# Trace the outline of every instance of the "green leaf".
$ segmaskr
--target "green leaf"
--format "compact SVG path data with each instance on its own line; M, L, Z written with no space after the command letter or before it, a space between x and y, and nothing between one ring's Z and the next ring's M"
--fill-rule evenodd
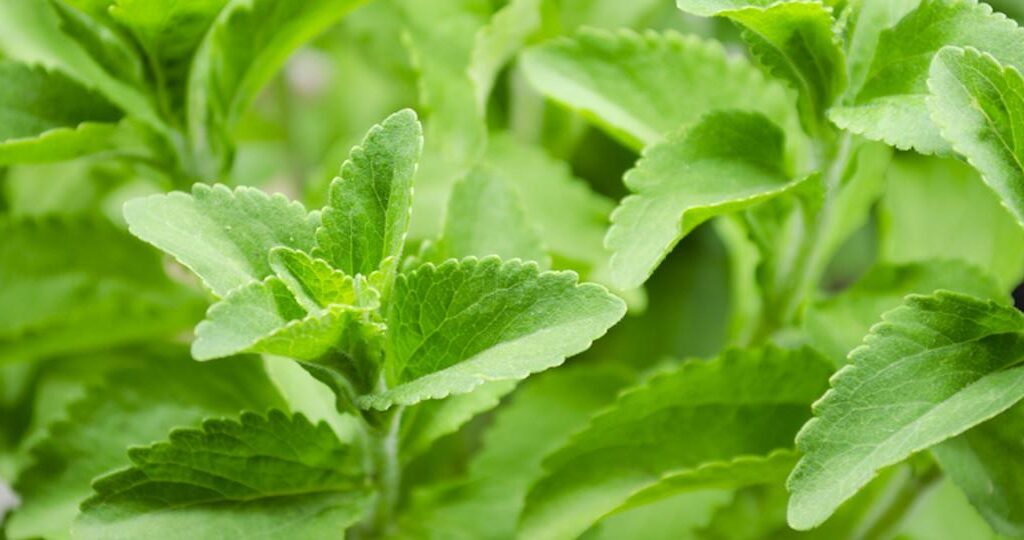
M864 345L849 355L852 363L833 376L831 389L815 405L815 418L809 421L797 437L797 446L805 453L790 477L789 525L800 530L814 527L833 513L838 506L871 480L878 470L897 463L917 452L957 435L1007 409L1024 396L1024 369L1017 365L1024 359L1024 316L1014 308L950 292L940 292L930 296L909 296L904 305L886 313L865 339Z
M685 129L646 149L634 168L626 173L624 181L634 194L626 197L612 215L612 225L606 239L606 246L614 252L611 259L612 276L619 287L630 288L642 284L680 239L701 223L715 216L745 209L789 191L802 180L792 181L784 155L785 136L779 128L761 114L733 111L709 113L694 126Z
M501 179L519 198L527 221L538 230L546 249L559 264L578 271L589 279L594 279L594 270L607 264L608 254L603 245L603 239L614 204L611 200L593 191L585 181L574 176L567 163L550 157L538 147L519 142L510 134L495 134L490 137L484 159L491 172Z
M232 191L225 186L196 184L190 194L175 192L132 200L125 204L124 215L132 234L170 254L198 275L214 294L223 298L230 290L271 275L268 252L272 247L283 246L309 252L314 246L314 235L320 220L317 214L309 214L298 202L291 202L282 195L268 195L254 188L240 187Z
M994 529L1002 534L1013 537L1024 536L1024 464L1019 458L1024 452L1024 405L1018 404L995 418L973 428L961 435L931 448L932 452L947 476L963 490L971 502Z
M0 220L0 314L0 364L97 350L134 343L141 343L177 334L192 325L201 311L201 299L171 283L164 272L157 254L107 222L92 219L52 220L42 221Z
M229 0L211 26L193 59L187 91L188 127L192 138L200 147L196 149L209 176L221 172L212 166L218 154L230 153L226 146L237 123L258 92L281 67L293 51L322 32L360 4L362 0L312 0L300 2L281 2L274 0Z
M454 185L447 209L443 234L435 249L433 260L439 263L447 259L471 256L481 257L496 255L504 259L516 258L536 262L544 269L550 268L551 262L538 232L526 216L519 195L491 167L482 165L473 169L469 174Z
M362 316L379 307L379 295L360 275L354 278L332 268L323 260L311 258L303 252L278 248L272 252L271 261L278 275L234 289L208 311L207 318L196 327L196 338L192 346L192 354L200 361L245 352L264 353L304 360L315 360L341 344L346 334L362 325Z
M31 450L35 462L18 477L16 487L25 502L9 522L7 532L11 539L43 537L69 539L71 524L78 512L78 504L91 493L90 481L98 475L128 464L125 448L135 444L146 444L164 437L171 428L195 424L210 415L235 414L240 410L283 406L280 397L255 358L240 358L201 364L190 360L184 352L174 348L174 353L143 359L142 365L113 373L103 384L95 385L69 406L66 416L50 425L46 434Z
M975 170L958 160L903 154L895 159L887 172L887 189L879 207L879 258L890 263L910 263L942 258L960 258L992 273L1004 291L1012 290L1024 277L1024 232L1013 217L1000 203L998 196L984 184Z
M518 53L529 38L540 31L545 18L546 0L512 0L492 16L489 22L477 32L468 69L469 75L475 89L477 106L480 110L484 110L495 81L500 71L508 61Z
M451 260L439 266L427 264L397 278L387 315L388 333L386 376L391 388L359 397L357 401L362 408L386 409L393 405L410 405L426 399L435 399L468 392L487 381L514 380L559 365L567 358L586 349L625 314L624 303L596 284L577 284L577 276L571 272L540 272L536 264L517 261L502 262L496 256L482 259Z
M921 0L850 0L847 25L847 61L850 73L849 90L854 91L861 88L870 68L871 63L876 53L880 34L893 26L908 13L918 7Z
M481 451L474 455L465 476L452 481L418 488L413 494L409 510L401 518L401 530L413 538L433 538L440 540L455 538L501 540L515 537L517 521L530 485L542 473L541 462L546 455L563 444L575 430L586 425L589 416L612 401L617 391L632 380L631 374L608 365L589 363L572 364L529 378L513 396L510 403L496 412L492 426L484 433Z
M642 385L622 393L614 405L593 418L589 426L572 437L570 442L544 461L548 474L530 490L519 533L524 538L574 538L602 517L631 504L639 504L684 491L758 483L782 479L793 463L793 454L787 450L797 429L810 415L809 404L825 387L830 370L828 364L810 350L792 351L772 349L729 351L713 361L692 360L656 375Z
M114 140L118 132L117 122L123 118L123 113L103 97L61 73L6 60L0 60L0 80L5 81L0 90L0 164L62 160L114 149Z
M928 85L934 95L928 102L932 115L944 138L980 172L984 180L1000 197L1004 205L1023 227L1024 220L1024 138L1018 137L1016 132L1024 127L1024 78L1017 69L1001 65L995 58L974 49L959 49L946 47L935 56Z
M929 94L927 81L933 57L945 46L973 47L992 54L1003 63L1020 68L1024 66L1024 49L1020 45L1024 38L1024 31L1002 14L994 14L989 6L976 0L922 0L919 6L904 17L893 27L882 32L874 49L874 56L859 88L853 89L845 106L833 108L829 116L838 126L871 139L884 141L901 149L914 149L923 153L945 152L949 149L929 115L926 99Z
M249 537L272 535L284 537L321 537L339 534L360 519L372 498L358 455L340 442L326 423L312 424L302 415L289 416L274 409L265 416L244 412L238 420L205 420L201 430L174 430L167 441L129 450L132 467L95 480L95 495L82 504L82 512L74 526L75 538L119 539L123 538L212 539L226 536Z
M677 5L681 10L704 16L721 16L735 21L744 28L743 38L749 45L753 54L770 72L786 80L799 92L801 113L810 131L815 132L825 112L845 89L847 75L845 57L832 28L834 23L830 9L819 2L792 1L788 2L767 2L763 0L744 0L724 2L705 0L677 0Z
M328 206L322 212L323 225L317 232L318 253L339 269L350 275L368 275L377 270L386 259L398 260L401 256L411 212L413 179L422 146L422 129L413 111L406 109L392 115L369 130L361 145L353 148L349 158L343 165L339 176L331 183Z
M1006 537L996 534L975 510L954 483L947 480L935 488L923 494L921 498L899 528L897 538L912 540L931 540L937 538L968 538L982 540L1006 540Z
M486 112L477 104L477 90L470 73L475 38L487 22L493 8L490 2L479 0L397 0L403 29L403 41L407 47L411 63L418 77L419 108L425 115L425 151L418 171L413 215L410 226L410 235L417 239L435 238L440 234L444 212L454 181L468 173L478 162L487 142Z
M135 47L123 36L101 21L108 17L97 18L93 15L68 6L75 2L63 2L59 0L48 0L59 21L60 30L74 41L100 66L114 78L132 86L141 87L145 78L143 62ZM103 6L102 15L107 16L107 6Z
M661 140L668 134L716 109L733 108L761 112L792 134L800 131L790 93L778 83L767 80L757 69L742 58L729 56L720 44L670 32L662 33L649 32L581 30L571 38L561 38L527 50L522 56L522 65L529 80L542 94L580 112L632 148L638 149ZM685 99L679 97L685 88Z
M147 59L147 65L153 70L158 96L168 101L164 106L175 113L183 109L188 76L193 55L216 16L229 0L193 0L185 3L175 0L116 0L108 9L109 16L122 25L136 40Z
M950 290L990 300L1007 302L1007 295L993 279L979 268L958 259L933 259L902 265L877 264L853 285L839 294L811 305L805 314L804 327L814 346L840 366L846 363L847 355L859 345L882 314L899 306L906 295L913 294L930 294L941 289Z

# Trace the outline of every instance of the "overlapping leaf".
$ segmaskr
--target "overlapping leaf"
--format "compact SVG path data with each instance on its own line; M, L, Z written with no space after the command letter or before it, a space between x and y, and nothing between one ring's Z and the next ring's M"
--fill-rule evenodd
M358 404L365 408L385 409L394 404L405 405L467 392L487 381L517 379L561 364L565 358L581 352L624 315L625 305L599 285L577 283L576 274L569 272L540 272L536 264L517 261L501 262L496 256L482 259L450 260L438 266L427 264L397 278L387 315L388 339L385 373L391 388L359 397Z
M26 65L7 60L0 60L0 78L5 82L0 89L0 164L22 162L56 161L114 149L119 128L117 123L125 116L120 110L101 96L60 72Z
M973 47L993 55L1002 63L1020 68L1024 66L1024 48L1019 46L1024 38L1024 30L1001 14L994 14L989 6L976 0L922 0L917 8L906 15L895 26L882 32L874 49L874 56L859 88L851 89L851 98L845 106L833 108L829 117L840 127L876 140L882 140L903 149L912 148L924 153L944 152L949 149L929 115L926 100L929 93L927 80L932 59L943 46Z
M384 260L391 259L396 262L401 256L409 223L412 201L412 182L422 145L422 130L414 112L407 109L394 114L369 130L361 145L354 148L341 170L340 176L331 183L328 205L322 212L323 225L317 232L318 251L336 268L350 275L368 275L378 269Z
M639 34L624 30L615 33L595 30L581 30L571 38L560 38L528 50L522 57L523 67L528 78L539 91L554 100L580 111L630 146L637 149L661 140L666 135L716 109L744 109L760 112L793 134L799 132L791 96L780 84L768 80L753 66L741 58L729 57L720 45L694 37L685 37L671 32Z
M630 288L643 283L677 242L699 224L714 216L745 209L786 192L801 182L792 180L784 153L785 136L777 126L760 114L735 111L710 113L695 125L669 136L664 141L647 148L635 168L626 173L625 183L635 194L626 197L612 215L612 225L605 242L613 252L611 263L613 279L621 288Z
M879 206L879 258L886 262L900 264L933 260L937 258L959 258L985 269L995 277L1004 291L1009 291L1024 278L1024 232L1010 213L1000 203L999 197L984 183L973 168L957 160L904 154L895 159L887 171L887 188Z
M271 252L270 263L276 274L262 281L255 281L232 290L208 311L206 320L198 325L192 348L193 355L200 360L222 357L243 352L266 353L303 360L314 360L336 347L343 347L346 334L357 331L364 325L363 316L379 307L379 295L360 275L354 278L334 269L323 260L312 258L303 252L278 247ZM358 332L352 339L362 339Z
M10 522L7 531L10 538L71 538L71 524L78 512L78 504L90 495L90 482L94 477L128 464L127 447L159 440L172 428L195 424L210 415L232 415L243 409L259 409L284 406L280 397L255 358L235 358L221 362L201 364L189 359L185 353L175 348L175 354L151 358L136 368L114 373L104 383L91 388L70 406L65 417L50 425L45 436L31 450L34 463L21 474L16 483L17 490L24 498L24 503Z
M718 2L706 0L676 0L679 9L703 16L717 15L728 18L740 24L745 30L743 37L750 47L754 56L772 72L787 81L799 91L801 111L805 123L813 133L824 113L845 89L847 72L844 54L832 29L834 23L830 10L823 3L798 1L768 2L761 0Z
M216 152L227 152L227 137L260 89L280 68L294 50L323 31L360 4L360 0L313 0L301 2L280 2L273 0L230 0L217 16L196 53L189 76L187 98L189 130L201 158L211 161ZM224 163L203 163L209 174L216 174Z
M575 538L602 517L626 505L647 502L682 491L714 487L729 487L781 479L791 466L793 454L774 452L789 448L796 430L810 415L809 403L825 388L830 368L811 350L790 351L772 349L731 351L712 361L690 360L671 370L656 375L644 384L622 394L613 407L594 417L590 425L544 462L549 473L530 491L519 534L525 538Z
M824 521L841 503L851 497L882 468L900 462L914 453L949 439L1011 407L1024 396L1024 369L1019 365L1024 359L1024 316L1014 308L950 292L939 292L930 296L910 296L904 305L884 314L883 320L851 355L852 363L832 378L832 388L815 406L815 416L798 435L797 444L805 454L791 475L788 486L791 492L788 520L792 527L805 530Z
M215 294L222 297L235 288L266 277L272 273L268 259L268 250L279 245L309 252L314 246L314 235L320 220L318 214L308 214L301 204L289 201L281 195L268 195L257 189L242 187L231 190L222 185L195 184L191 193L174 192L129 201L124 207L124 215L133 234L174 256L177 260L196 273Z
M201 430L172 430L168 441L130 450L131 467L98 479L94 484L95 495L82 503L82 513L73 526L76 538L118 539L122 538L203 539L223 538L226 530L239 537L266 536L270 530L277 537L319 537L337 534L359 520L372 498L356 452L341 443L325 422L314 425L301 415L289 416L275 409L265 416L244 412L238 420L205 420Z
M1018 458L1024 449L1024 406L1019 404L1003 414L933 448L932 452L945 473L964 491L968 498L996 532L1012 537L1018 537L1024 534L1024 463Z
M934 96L928 102L931 113L944 138L978 170L987 184L1001 197L1003 204L1024 228L1024 137L1017 132L1024 126L1024 78L1016 68L1002 65L991 56L970 48L966 49L943 48L934 59L928 84Z

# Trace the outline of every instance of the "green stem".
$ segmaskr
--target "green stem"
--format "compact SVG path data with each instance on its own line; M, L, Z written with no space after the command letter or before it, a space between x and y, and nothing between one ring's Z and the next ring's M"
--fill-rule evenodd
M369 522L369 537L382 537L393 526L393 517L401 487L401 465L399 459L399 438L403 407L396 407L382 414L381 421L375 426L371 426L369 430L374 470L374 482L377 488L378 497Z

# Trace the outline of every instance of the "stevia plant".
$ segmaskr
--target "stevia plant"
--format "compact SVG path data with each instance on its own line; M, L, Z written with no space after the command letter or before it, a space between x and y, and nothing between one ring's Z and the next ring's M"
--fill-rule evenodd
M1024 33L1021 7L1011 0L652 0L376 0L139 2L124 0L8 0L0 4L0 227L0 471L21 501L0 528L6 538L820 538L925 540L1024 537L1024 318L1009 295L1024 277Z

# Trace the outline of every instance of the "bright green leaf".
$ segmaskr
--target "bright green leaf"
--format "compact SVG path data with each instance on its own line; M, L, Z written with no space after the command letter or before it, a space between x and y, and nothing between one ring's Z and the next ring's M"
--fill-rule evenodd
M810 415L810 404L824 389L831 368L811 350L792 351L772 349L731 351L712 361L691 360L655 376L642 385L622 393L614 406L592 418L591 424L545 461L548 474L530 491L520 530L521 538L574 538L602 517L632 503L647 502L686 490L733 486L782 480L794 460L791 452L773 453L790 447L796 430Z
M838 126L871 139L884 141L901 149L914 149L923 153L945 152L950 147L940 136L939 131L930 118L927 105L929 68L936 53L944 46L974 47L993 55L1002 62L1019 68L1024 67L1024 49L1020 45L1024 37L1024 30L1001 14L993 14L991 7L976 0L922 0L919 6L904 17L893 27L882 32L874 49L874 57L860 87L851 91L852 97L846 105L832 109L830 117Z
M1017 69L1002 65L991 56L972 49L944 48L935 56L928 84L934 96L928 101L933 121L937 124L944 138L979 171L987 184L1001 197L1003 204L1024 228L1024 137L1017 134L1024 126L1024 78Z
M732 19L744 28L743 38L749 45L755 58L774 74L786 80L799 91L801 112L805 123L814 132L825 112L845 89L847 72L844 54L834 33L831 9L819 2L792 1L770 2L763 0L730 1L726 2L703 0L676 0L681 10L704 16L716 15Z
M303 538L337 535L359 520L372 499L357 452L341 443L325 422L315 425L300 415L290 416L273 409L266 417L244 412L238 420L205 420L201 430L172 430L168 441L129 450L132 467L95 480L95 495L82 504L82 512L74 526L75 538L128 539L143 537L166 539L215 539L229 535L240 537L272 536Z
M618 32L581 30L573 38L560 38L533 48L523 54L522 61L527 78L544 95L580 112L636 150L653 143L713 110L727 108L761 112L791 133L799 132L791 96L780 84L767 80L757 69L742 58L728 56L724 48L717 43L671 32L638 34L624 29Z
M715 216L745 209L784 193L800 183L791 179L784 155L785 136L779 128L761 114L733 111L725 111L708 114L697 124L672 135L662 142L647 148L635 168L626 173L625 183L634 194L626 197L612 215L612 225L605 242L613 252L611 263L613 280L623 289L641 285L679 240L701 223Z
M413 111L406 109L390 116L380 124L371 128L360 146L353 148L349 158L343 165L339 176L331 184L328 205L322 212L323 225L317 232L318 252L337 268L350 275L368 275L377 270L386 259L392 258L397 261L401 256L411 212L413 179L422 146L422 129Z
M223 297L231 290L272 274L267 254L272 247L282 246L309 252L314 247L314 235L320 220L318 215L307 213L301 204L289 201L281 195L269 195L254 188L242 187L231 190L222 185L195 184L191 193L175 192L129 201L124 208L124 215L133 234L167 252L198 275L216 295Z
M467 392L488 381L515 379L559 365L568 357L583 351L623 316L625 309L623 302L598 285L577 283L576 274L569 272L540 272L536 264L516 261L502 262L496 256L482 259L451 260L439 266L428 264L398 277L387 314L388 334L387 376L391 387L383 391L359 397L358 404L365 408L386 409L394 404L405 405Z
M796 440L804 455L789 479L790 498L788 520L792 527L803 530L818 525L876 475L878 470L897 463L917 452L957 435L1007 409L1024 396L1024 369L1017 365L1024 359L1024 315L1012 307L951 292L940 292L930 296L909 296L904 305L886 313L865 339L864 345L850 354L851 363L832 378L832 389L815 404L815 416L801 431Z
M291 252L300 257L291 262L302 267L289 269L280 276L273 276L259 282L253 282L233 290L209 309L206 320L196 326L196 337L192 347L192 354L200 360L222 357L243 352L265 353L302 360L314 360L342 344L342 338L349 332L360 327L365 314L379 307L379 294L361 277L353 278L331 268L322 261L312 259L299 252Z
M67 539L80 502L90 495L90 481L98 475L128 464L127 447L161 439L171 428L196 424L209 415L236 414L240 410L283 406L280 398L255 358L240 358L201 364L182 354L144 358L140 366L112 374L104 383L90 388L85 395L70 405L66 417L50 425L47 435L32 448L34 464L19 476L16 486L25 502L7 526L10 539L41 537Z

